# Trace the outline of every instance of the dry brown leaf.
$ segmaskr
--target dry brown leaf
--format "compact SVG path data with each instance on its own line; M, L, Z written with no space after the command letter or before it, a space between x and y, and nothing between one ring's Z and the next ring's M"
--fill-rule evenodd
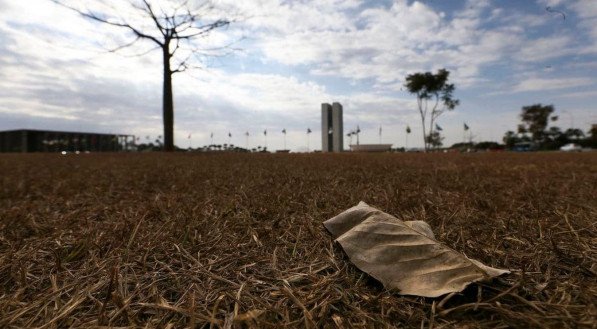
M437 297L448 293L461 291L472 282L487 280L510 272L506 270L491 268L475 260L470 259L436 240L429 226L422 221L406 222L372 207L361 201L359 204L324 222L325 226L335 239L343 248L353 263L360 269L380 281L386 288L397 289L400 294L430 297Z

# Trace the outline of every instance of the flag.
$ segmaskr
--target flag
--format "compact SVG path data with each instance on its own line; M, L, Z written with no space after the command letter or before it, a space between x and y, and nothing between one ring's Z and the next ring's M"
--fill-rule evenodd
M244 134L247 136L249 136L249 132L248 131Z
M312 132L310 128L309 127L307 130L307 134L313 133Z
M230 138L232 136L231 132L229 132L228 135Z
M464 129L465 131L469 130L469 126L465 123L464 124Z
M282 131L283 134L286 134L286 130L285 127Z
M191 139L191 134L189 134L188 137L188 139Z
M213 131L210 135L211 138L213 138L213 134L214 136Z
M381 137L382 133L382 126L380 126L379 129L379 134Z
M409 134L411 133L411 128L407 125L406 129L406 133Z
M437 124L436 123L435 127L437 131L442 131L443 129Z
M359 126L357 126L356 134L360 133L361 131Z
M263 134L265 135L263 136L267 136L267 130L264 130Z

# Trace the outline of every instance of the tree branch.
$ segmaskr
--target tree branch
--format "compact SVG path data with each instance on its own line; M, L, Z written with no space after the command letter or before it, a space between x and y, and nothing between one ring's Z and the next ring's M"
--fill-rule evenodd
M210 32L215 29L226 26L230 24L230 21L226 20L216 20L218 21L212 23L196 27L192 27L192 29L199 30L198 32L188 34L184 35L177 34L172 38L183 39L189 39L200 36L208 34Z
M86 12L71 6L65 4L58 0L49 0L59 5L76 12L82 16L95 21L109 25L117 27L121 27L129 30L135 34L139 38L149 39L150 40L161 46L164 44L156 38L150 35L146 34L129 24L120 22L113 22L99 16L91 12Z
M121 56L128 58L136 57L140 57L145 55L155 50L163 48L161 46L157 46L157 45L147 50L136 54L130 55L122 55L121 53Z
M116 52L120 50L124 49L133 45L138 41L141 39L141 38L137 36L134 40L129 43L122 45L112 49L109 49L108 52Z
M158 29L163 36L165 36L164 28L160 23L153 10L151 6L148 2L147 0L143 0L146 10L146 13L148 13L150 17L155 24Z

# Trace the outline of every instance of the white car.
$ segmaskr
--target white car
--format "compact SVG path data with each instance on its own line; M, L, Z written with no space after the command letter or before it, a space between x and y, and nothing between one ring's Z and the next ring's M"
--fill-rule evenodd
M573 143L568 143L560 148L561 151L571 152L578 151L582 151L582 147L580 145Z

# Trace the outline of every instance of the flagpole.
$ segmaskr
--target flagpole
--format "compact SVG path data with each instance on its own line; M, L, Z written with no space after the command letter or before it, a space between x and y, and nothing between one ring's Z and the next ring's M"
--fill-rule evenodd
M308 152L307 153L311 152L310 151L310 132L308 129L307 135L308 139L307 137L307 148Z
M408 135L410 134L406 133L406 137L405 148L405 152L407 151L408 147Z
M411 132L410 126L408 124L406 128L405 145L405 152L407 151L408 147L408 136Z
M311 152L310 151L310 140L309 136L310 137L308 133L307 135L307 153Z

